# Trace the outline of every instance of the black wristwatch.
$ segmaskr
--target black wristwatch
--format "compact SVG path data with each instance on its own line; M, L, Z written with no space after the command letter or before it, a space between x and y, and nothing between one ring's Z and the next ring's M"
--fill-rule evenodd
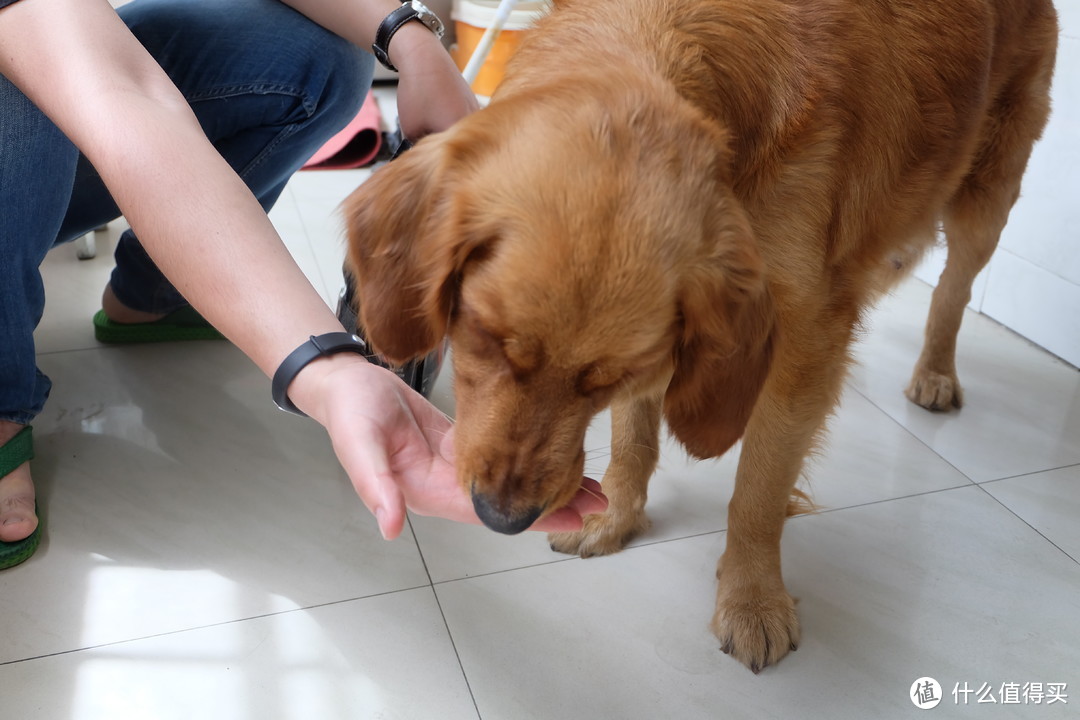
M373 54L383 66L392 71L397 72L397 68L391 63L388 53L389 44L394 34L406 23L416 19L441 39L445 31L444 24L436 14L418 0L406 0L401 6L387 15L378 28L372 48Z

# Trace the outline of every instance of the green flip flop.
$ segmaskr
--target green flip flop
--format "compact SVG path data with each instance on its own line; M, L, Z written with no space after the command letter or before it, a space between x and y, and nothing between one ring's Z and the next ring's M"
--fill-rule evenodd
M0 448L0 478L5 476L33 457L32 427L28 425ZM0 570L20 564L32 556L39 544L42 530L40 519L38 525L32 534L22 540L11 542L0 541ZM35 503L35 513L37 508Z
M95 336L99 342L111 344L125 344L199 340L217 340L224 339L223 335L214 328L191 306L185 306L154 322L125 324L111 321L101 309L93 317Z

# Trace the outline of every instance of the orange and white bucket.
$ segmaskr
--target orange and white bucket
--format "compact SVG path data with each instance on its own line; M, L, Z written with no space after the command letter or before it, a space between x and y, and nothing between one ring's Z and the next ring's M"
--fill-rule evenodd
M506 17L471 85L474 92L482 96L490 97L502 79L506 65L515 50L522 36L538 18L547 13L551 7L550 0L517 1ZM464 72L471 58L483 41L485 32L497 22L500 0L453 0L451 17L455 24L456 44L450 51L458 67Z

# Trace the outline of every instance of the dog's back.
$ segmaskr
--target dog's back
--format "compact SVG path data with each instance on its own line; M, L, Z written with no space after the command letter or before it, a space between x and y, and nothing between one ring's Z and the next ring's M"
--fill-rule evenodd
M880 278L862 270L910 263L931 238L947 206L990 146L1015 142L1015 153L1026 160L1030 139L1038 136L1048 111L1047 98L1057 27L1051 0L957 0L923 3L888 0L694 0L561 0L540 31L526 37L496 98L541 87L606 76L615 84L634 74L663 76L687 100L716 120L730 137L733 190L753 221L758 244L771 267L795 266L794 291L804 285L806 266ZM1027 115L1003 138L1002 125L1019 105ZM1008 156L1008 147L993 150Z

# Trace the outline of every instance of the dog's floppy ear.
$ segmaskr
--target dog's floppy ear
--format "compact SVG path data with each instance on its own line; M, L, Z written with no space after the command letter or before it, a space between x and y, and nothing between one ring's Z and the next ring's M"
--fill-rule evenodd
M683 324L681 341L675 352L675 371L665 396L664 410L670 429L691 454L701 458L719 456L740 439L769 370L772 355L773 307L766 283L763 263L754 245L752 232L747 218L734 199L728 197L718 204L709 228L708 246L703 259L687 272L681 286L680 307Z
M391 362L402 363L435 349L445 334L454 293L453 281L458 260L453 249L453 178L460 147L448 133L430 137L378 171L347 198L343 204L348 242L347 268L355 277L358 313L362 327L375 350Z

